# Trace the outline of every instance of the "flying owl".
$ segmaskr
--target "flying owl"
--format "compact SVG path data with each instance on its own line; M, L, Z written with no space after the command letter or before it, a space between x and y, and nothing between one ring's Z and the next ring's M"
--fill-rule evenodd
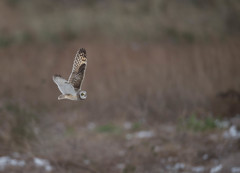
M62 94L59 97L58 95L58 100L67 99L78 101L79 100L85 100L87 97L87 92L80 89L83 81L85 72L87 65L87 61L86 50L83 48L77 52L77 53L74 60L73 65L72 71L69 77L68 81L59 75L55 75L53 76L53 80L57 85L59 89Z

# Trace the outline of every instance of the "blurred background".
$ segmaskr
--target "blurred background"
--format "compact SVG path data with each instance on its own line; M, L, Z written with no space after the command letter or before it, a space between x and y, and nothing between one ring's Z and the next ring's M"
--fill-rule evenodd
M240 172L240 45L240 1L232 0L171 0L31 0L0 0L0 67L1 71L0 88L0 172L32 172L73 173L77 172L88 173L117 173L204 172L227 172L236 173ZM59 74L68 79L76 52L82 47L87 49L88 65L82 89L87 91L88 97L86 101L76 102L66 100L58 101L59 90L52 80L52 75Z

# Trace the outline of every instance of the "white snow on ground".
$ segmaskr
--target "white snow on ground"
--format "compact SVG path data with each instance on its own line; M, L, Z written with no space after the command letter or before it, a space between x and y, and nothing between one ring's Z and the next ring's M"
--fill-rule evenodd
M240 137L240 131L238 131L236 126L232 125L229 129L229 130L224 132L223 136L226 138L232 138L239 139Z
M184 163L177 163L174 165L166 165L166 169L169 170L176 172L177 170L177 172L180 171L181 171L186 167Z
M223 167L221 164L216 166L212 168L211 167L210 173L216 173L220 171Z
M48 170L48 172L52 170L52 166L50 164L48 160L42 159L36 157L35 156L34 161L35 166L40 167L44 167L47 172Z
M173 168L175 169L173 170L181 170L185 168L185 164L183 163L176 163Z
M25 161L23 160L19 160L13 159L7 156L3 156L1 157L0 158L0 170L4 170L6 166L18 166L20 167L25 166Z
M232 167L231 169L231 173L240 173L240 167Z
M135 134L136 138L150 138L154 136L154 135L153 131L142 131L138 132Z
M0 157L0 169L1 171L5 169L8 166L18 167L22 167L26 165L26 162L24 160L16 159L12 158L8 156L4 156ZM35 166L40 167L44 167L45 170L49 172L50 171L53 169L48 160L46 160L34 157L36 158L33 159L33 164L34 162ZM21 156L17 153L13 153L13 157L21 158L19 157Z
M202 166L196 166L198 167L193 167L192 170L192 172L201 173L199 172L204 172L205 170L206 169Z
M229 134L233 137L236 138L240 138L240 132L238 131L236 126L231 126L229 130Z
M137 132L133 134L127 134L126 137L127 140L131 140L133 137L142 139L145 138L150 138L154 136L154 132L152 131L141 131Z

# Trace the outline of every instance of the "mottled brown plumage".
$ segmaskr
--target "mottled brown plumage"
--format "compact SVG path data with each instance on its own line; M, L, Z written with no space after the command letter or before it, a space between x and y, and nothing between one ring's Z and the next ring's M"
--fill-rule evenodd
M80 88L81 90L81 85L83 81L84 77L85 71L87 64L86 50L82 48L82 49L79 50L76 55L75 58L73 65L72 72L68 80L69 83L73 85L74 88L79 90Z

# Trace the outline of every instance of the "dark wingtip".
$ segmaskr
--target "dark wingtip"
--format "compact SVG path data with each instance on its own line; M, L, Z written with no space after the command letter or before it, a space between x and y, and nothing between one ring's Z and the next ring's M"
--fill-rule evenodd
M61 75L57 74L56 74L52 77L63 77Z
M52 76L52 80L53 78L54 82L56 78L59 77L61 78L62 76L58 74L56 74Z
M86 49L82 48L79 50L79 54L82 53L86 54Z

